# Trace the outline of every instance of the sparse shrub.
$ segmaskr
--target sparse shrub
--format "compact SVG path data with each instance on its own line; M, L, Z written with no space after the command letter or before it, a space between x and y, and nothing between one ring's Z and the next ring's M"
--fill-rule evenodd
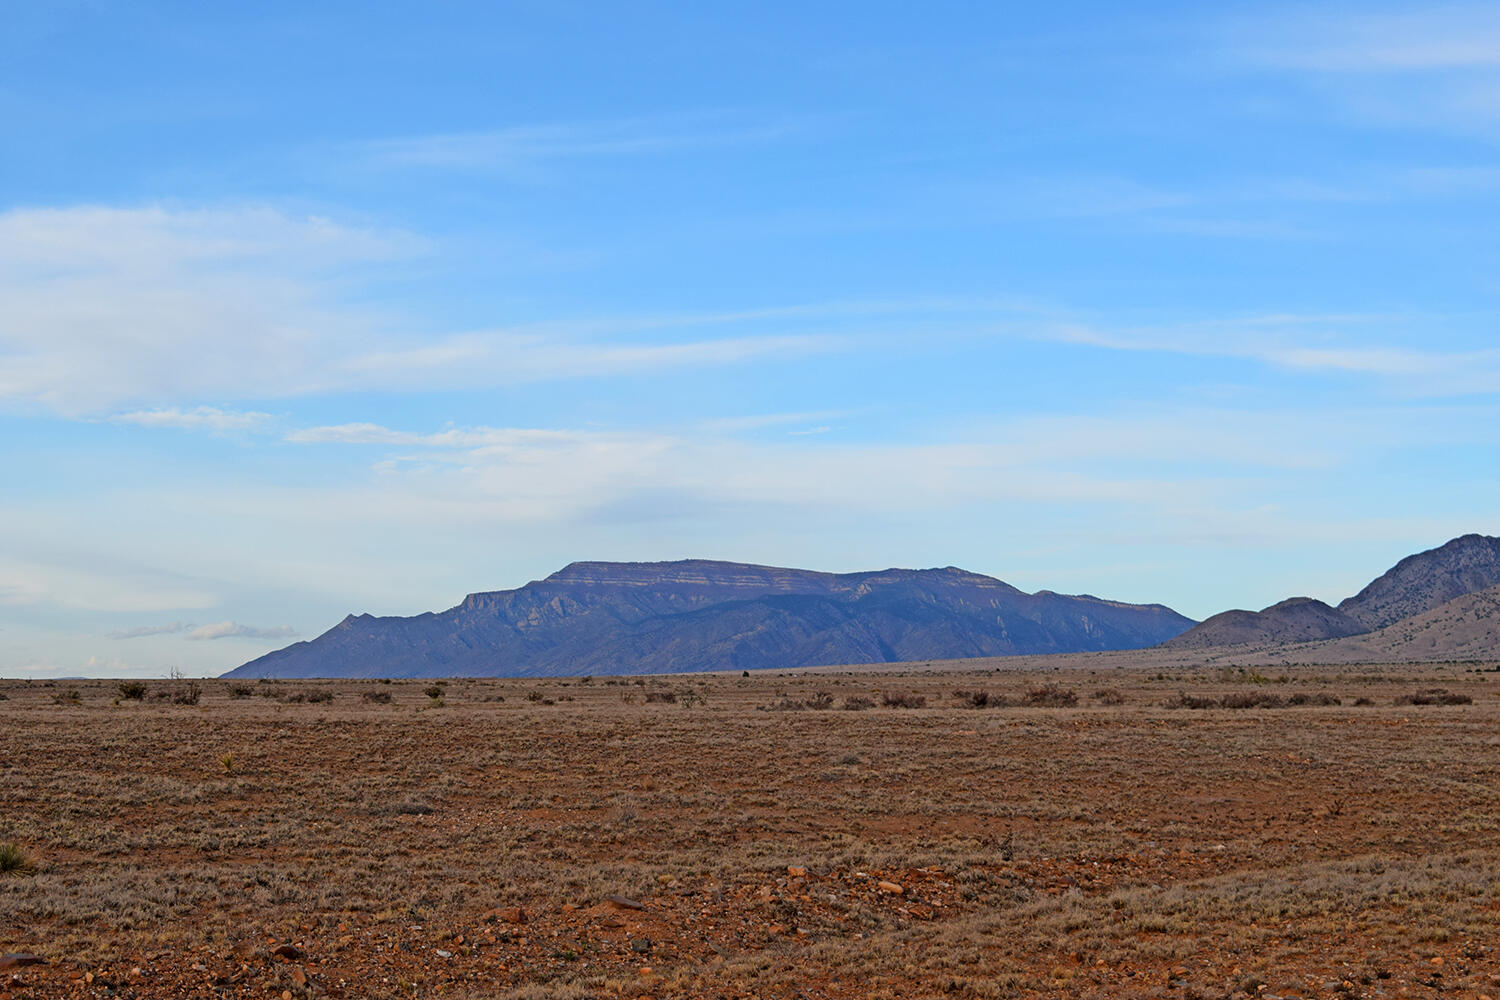
M1210 709L1219 707L1217 699L1191 696L1180 690L1175 698L1163 703L1163 707L1170 709Z
M391 806L390 811L400 815L427 815L435 811L433 806L420 799L413 798L400 800Z
M646 692L645 697L645 703L677 703L677 693L667 690L654 690Z
M925 696L907 692L884 692L881 699L883 705L887 707L919 709L926 706L926 700Z
M220 762L223 772L227 774L232 773L235 765L235 756L232 752L228 752L221 756Z
M196 680L187 680L179 683L173 690L171 694L172 704L189 706L198 704L201 696L201 684Z
M967 707L974 709L982 709L988 707L991 703L991 697L988 691L978 690L969 693L966 700Z
M1126 698L1123 692L1116 688L1105 688L1096 692L1093 697L1098 704L1108 706L1117 706L1125 704Z
M809 706L803 701L783 696L778 701L767 705L757 707L762 711L800 711L804 710Z
M74 706L82 704L82 697L80 692L76 689L69 689L53 696L53 700L54 704L62 706Z
M444 688L442 685L434 684L424 688L424 693L429 699L436 700L441 699L444 694Z
M1027 706L1056 708L1067 707L1075 707L1078 702L1078 694L1053 682L1028 690L1025 696L1024 702Z
M1420 690L1398 697L1395 701L1395 705L1411 705L1415 706L1430 705L1464 705L1471 704L1473 700L1469 695L1450 691L1442 688L1430 688Z
M143 700L148 690L147 685L141 681L120 681L118 685L119 696L126 700Z
M1260 692L1238 692L1223 696L1218 705L1223 708L1239 710L1257 708L1280 708L1286 704L1285 700L1278 695Z
M382 690L380 691L371 691L363 692L361 696L364 701L368 703L381 704L391 704L392 696L390 691Z
M15 842L2 842L0 846L0 875L9 875L16 876L29 874L35 871L35 864L30 855L21 845Z
M306 701L310 703L327 703L333 701L336 694L330 689L323 688L309 690L306 694Z
M232 699L249 699L254 693L254 688L250 685L236 684L229 687L229 697Z
M831 693L824 691L819 691L810 698L806 700L806 707L810 709L819 710L824 710L831 709L834 703L834 699Z
M873 699L860 696L850 696L845 698L843 705L843 710L854 711L860 711L869 709L874 707L875 703Z
M1367 697L1362 696L1355 699L1353 705L1361 707L1365 707L1374 705L1374 701Z
M1287 700L1287 704L1291 706L1339 706L1343 703L1339 698L1326 692L1304 693L1299 692L1290 696Z

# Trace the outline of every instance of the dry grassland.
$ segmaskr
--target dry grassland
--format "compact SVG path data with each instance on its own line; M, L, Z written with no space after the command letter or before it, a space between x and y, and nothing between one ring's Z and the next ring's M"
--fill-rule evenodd
M0 997L1081 997L1500 996L1500 674L1430 666L1298 669L1287 679L1230 669L734 674L645 680L204 683L196 705L157 697L184 687L157 681L137 700L111 682L0 683L0 838L19 862L0 874L0 951L39 953L48 963L0 971ZM1472 698L1470 704L1432 704L1397 704L1405 695L1436 688ZM1259 704L1243 709L1163 707L1167 704Z

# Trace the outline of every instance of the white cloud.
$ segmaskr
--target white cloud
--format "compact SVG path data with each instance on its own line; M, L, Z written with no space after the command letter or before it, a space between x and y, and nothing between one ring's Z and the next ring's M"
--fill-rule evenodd
M164 573L137 566L112 565L101 556L90 565L0 556L0 604L55 607L91 611L146 612L204 608L217 604L217 598L199 587Z
M201 406L193 409L165 408L115 414L108 419L112 422L130 424L151 428L168 428L194 430L205 429L215 431L248 430L261 426L271 419L270 414L255 411L241 412Z
M131 639L162 635L178 634L189 631L196 627L192 624L176 621L165 624L141 626L112 631L106 634L110 639Z
M297 633L294 629L288 626L259 627L241 624L233 621L223 621L195 627L185 637L190 640L213 640L225 638L277 639L296 637Z
M663 339L662 333L757 319L758 313L641 317L454 333L429 330L352 301L363 288L361 267L421 250L423 243L409 235L368 230L261 208L183 210L155 207L124 209L85 206L0 212L0 403L80 415L135 406L117 419L144 425L231 429L254 425L262 415L182 403L205 398L228 400L372 389L413 390L499 386L531 381L621 375L688 366L734 365L752 359L797 357L840 346L834 338L800 333Z
M397 138L361 143L349 150L355 159L380 168L477 169L525 170L543 162L563 159L649 155L771 141L804 127L808 119L757 120L729 113L641 117L589 122L557 123Z

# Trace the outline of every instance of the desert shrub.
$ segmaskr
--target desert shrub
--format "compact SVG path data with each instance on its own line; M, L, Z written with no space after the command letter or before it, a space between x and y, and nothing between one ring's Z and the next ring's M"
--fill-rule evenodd
M1287 699L1287 704L1291 706L1339 706L1343 703L1339 698L1326 692L1319 692L1315 693L1300 693L1294 694Z
M677 699L677 694L669 690L654 690L646 692L645 697L645 703L676 703Z
M306 701L310 703L327 703L334 700L335 695L332 690L325 688L311 689L306 692Z
M386 690L372 691L363 692L361 696L364 701L368 703L381 704L390 704L392 699L391 691Z
M69 689L53 696L53 700L54 704L64 706L80 705L82 701L81 693L76 689Z
M874 707L875 703L873 699L860 696L849 696L844 699L843 709L851 711L859 711L868 709Z
M442 698L444 694L444 688L442 685L434 684L424 688L424 694L429 698L435 700ZM538 701L541 696L538 694Z
M1175 697L1163 703L1163 707L1170 709L1209 709L1219 707L1217 699L1191 696L1180 690Z
M1078 694L1071 689L1064 688L1053 682L1028 690L1025 696L1024 703L1032 707L1075 707L1078 702Z
M141 681L120 681L118 685L119 696L126 700L143 700L148 690L147 685Z
M824 691L819 691L805 702L807 709L824 710L831 709L834 703L834 699L831 693Z
M170 693L170 699L173 704L180 705L198 705L201 695L201 684L196 680L186 680L178 683Z
M1237 710L1257 708L1280 708L1286 704L1285 700L1278 695L1262 692L1238 692L1224 695L1219 701L1219 707Z
M0 875L24 875L35 871L35 865L29 853L20 844L13 842L2 842L0 846Z
M986 707L991 704L991 698L987 691L954 690L953 694L954 698L961 702L962 706L976 709Z
M808 706L804 701L784 696L777 701L767 705L757 707L762 711L773 711L777 712L806 710Z
M925 696L907 692L884 692L881 701L884 706L894 708L922 708L926 706L926 700Z
M1122 705L1127 701L1123 692L1116 688L1106 688L1098 691L1092 696L1098 704L1109 706L1117 706Z
M1374 701L1367 697L1362 696L1355 699L1353 703L1355 706L1364 707L1374 705Z
M1442 688L1431 688L1419 690L1399 697L1395 700L1395 705L1464 705L1471 704L1473 700L1469 695L1450 691Z
M231 699L249 699L254 693L254 688L250 685L240 684L230 685L228 693Z

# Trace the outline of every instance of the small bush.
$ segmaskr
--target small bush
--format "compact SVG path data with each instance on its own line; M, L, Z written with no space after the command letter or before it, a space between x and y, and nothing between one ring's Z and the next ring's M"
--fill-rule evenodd
M16 842L2 842L0 846L0 875L24 875L32 873L35 869L35 865L29 853Z
M444 687L438 684L434 684L424 688L424 694L429 698L435 700L442 698L444 694Z
M364 701L368 703L381 704L390 704L392 699L391 691L386 690L372 691L363 692L361 696Z
M1163 703L1163 707L1170 709L1210 709L1220 707L1217 699L1191 696L1180 690L1175 698Z
M1028 690L1025 696L1025 704L1032 707L1047 707L1051 708L1074 707L1078 704L1078 694L1071 689L1064 688L1056 684L1050 683Z
M201 684L196 680L189 680L180 683L172 690L170 699L173 704L180 705L198 705L201 695Z
M885 707L918 709L926 706L926 696L902 692L887 692L882 694L882 703Z
M53 700L54 704L62 706L74 706L82 704L82 697L80 692L76 689L69 689L64 692L54 695Z
M310 703L326 703L331 702L336 697L332 690L325 688L320 689L313 689L306 692L306 701Z
M1093 695L1094 699L1098 704L1108 706L1117 706L1125 704L1126 698L1123 692L1116 688L1106 688L1098 691Z
M1464 705L1471 704L1473 700L1469 695L1450 691L1442 688L1430 688L1420 690L1398 697L1395 701L1395 705L1411 705L1415 706L1432 705Z
M869 709L874 707L875 703L873 699L860 696L851 696L845 698L843 705L843 710L854 711L860 711Z
M645 703L677 703L677 694L672 691L660 690L646 691L645 698ZM532 697L528 695L529 700Z
M254 693L254 687L250 685L240 684L230 685L229 692L230 699L249 699Z
M119 696L126 700L143 700L148 690L147 685L140 681L121 681L118 685Z
M831 709L834 703L834 699L831 693L824 691L819 691L810 698L806 700L806 707L810 709L821 710Z
M783 697L776 702L767 705L759 706L759 710L779 712L792 711L803 711L808 707L805 701Z
M1342 705L1341 699L1326 692L1319 692L1315 693L1300 693L1294 694L1287 699L1287 704L1291 706L1338 706Z
M1222 708L1238 710L1257 708L1280 708L1286 704L1285 700L1278 695L1261 692L1238 692L1223 696L1219 703Z

